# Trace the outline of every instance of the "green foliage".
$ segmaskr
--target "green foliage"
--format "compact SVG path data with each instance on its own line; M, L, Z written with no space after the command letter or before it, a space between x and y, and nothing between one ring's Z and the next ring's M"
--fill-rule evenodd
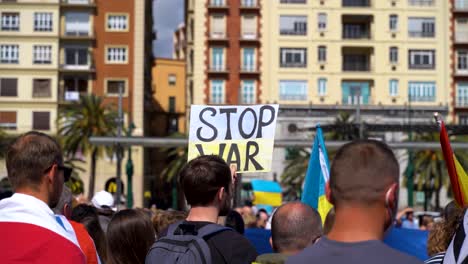
M168 148L164 150L167 151L167 155L169 162L165 167L161 173L161 177L166 181L169 182L177 178L178 175L187 162L188 158L188 147L179 147L175 148ZM175 133L168 137L171 138L187 138L187 135L182 134L178 133Z

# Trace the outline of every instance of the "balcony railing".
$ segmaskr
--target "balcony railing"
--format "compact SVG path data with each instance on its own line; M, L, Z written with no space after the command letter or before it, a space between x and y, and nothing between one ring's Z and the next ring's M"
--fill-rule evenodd
M287 101L306 101L307 99L307 94L280 94L280 100Z
M370 71L370 64L368 63L359 62L351 61L344 61L343 64L343 71Z
M457 96L456 99L456 106L461 107L468 107L468 96Z
M241 7L246 8L257 8L258 6L257 0L241 0Z
M96 5L95 0L61 0L60 3L62 7L66 7L81 8L85 8L96 7Z
M251 41L258 40L259 38L258 34L255 32L243 32L240 37L241 40L247 41Z
M366 30L356 30L346 29L346 27L343 31L343 39L370 39L370 32Z
M228 4L225 2L228 0L210 0L208 4L208 8L215 9L228 9Z
M468 11L468 0L455 0L454 6L454 10L457 11Z
M409 5L412 6L434 6L435 2L435 0L408 0Z
M225 32L211 32L210 35L210 39L213 40L227 40L228 38L227 33Z
M408 33L410 37L417 38L431 38L435 37L435 33L433 32L417 31L409 31Z
M468 76L468 69L464 69L456 68L455 70L455 74L457 75L464 76Z
M280 65L281 68L305 68L307 67L307 63L305 62L281 62Z
M300 30L290 29L280 29L280 35L303 35L303 36L307 35L307 29Z
M280 0L280 3L283 4L303 4L307 3L307 0Z
M468 31L456 31L455 34L455 42L460 43L468 43Z
M369 0L342 0L342 6L345 7L370 7L371 5L371 1Z
M257 68L255 65L242 65L240 71L243 73L258 73L258 69Z
M226 66L224 65L210 65L209 70L209 72L214 73L224 73L228 72L228 70Z

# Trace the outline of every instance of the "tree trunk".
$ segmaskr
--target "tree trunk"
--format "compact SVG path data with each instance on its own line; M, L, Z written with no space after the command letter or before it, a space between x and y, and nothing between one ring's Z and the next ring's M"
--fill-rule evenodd
M95 185L96 166L97 154L97 148L94 148L92 152L91 158L90 171L89 185L88 194L88 200L91 201L94 195Z

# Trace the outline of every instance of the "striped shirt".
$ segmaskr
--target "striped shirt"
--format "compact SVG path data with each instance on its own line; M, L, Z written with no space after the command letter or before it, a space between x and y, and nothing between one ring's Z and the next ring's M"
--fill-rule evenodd
M442 264L445 256L445 252L440 252L442 253L439 253L433 256L429 259L424 262L424 263L429 264Z

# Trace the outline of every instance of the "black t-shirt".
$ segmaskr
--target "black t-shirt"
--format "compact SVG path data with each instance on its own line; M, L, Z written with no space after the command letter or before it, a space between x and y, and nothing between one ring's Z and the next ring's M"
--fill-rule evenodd
M296 255L289 258L288 257L287 264L314 263L320 263L337 264L341 263L358 264L396 264L423 264L423 262L411 256L404 254L389 247L382 242L377 240L363 241L364 242L347 243L330 240L323 236L317 243L308 247L303 251Z
M213 264L223 263L242 264L254 262L258 254L257 253L254 247L245 237L233 230L229 230L220 232L208 237L205 239L210 249ZM184 224L194 225L197 232L203 226L214 223L208 222L202 222L184 221ZM168 230L162 231L161 237L166 236Z

